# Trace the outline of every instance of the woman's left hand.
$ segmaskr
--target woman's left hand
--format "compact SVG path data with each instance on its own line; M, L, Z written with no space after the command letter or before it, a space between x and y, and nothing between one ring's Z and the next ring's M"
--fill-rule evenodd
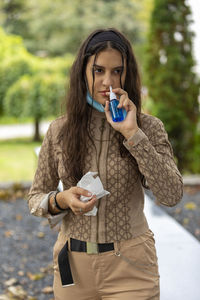
M112 119L111 113L109 109L109 101L106 101L105 110L105 112L107 120L115 130L119 131L123 136L127 139L134 135L137 132L138 128L136 112L137 111L136 107L133 102L129 99L128 94L127 92L120 88L116 88L112 91L116 94L120 96L120 98L118 108L122 108L126 109L127 114L126 119L120 122L113 122ZM109 92L106 94L109 95Z

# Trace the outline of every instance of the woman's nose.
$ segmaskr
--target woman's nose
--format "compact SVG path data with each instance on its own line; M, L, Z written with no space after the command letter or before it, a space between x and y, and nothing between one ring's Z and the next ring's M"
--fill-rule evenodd
M109 87L111 85L112 87L113 83L112 76L109 74L105 74L104 78L103 79L103 85L107 87Z

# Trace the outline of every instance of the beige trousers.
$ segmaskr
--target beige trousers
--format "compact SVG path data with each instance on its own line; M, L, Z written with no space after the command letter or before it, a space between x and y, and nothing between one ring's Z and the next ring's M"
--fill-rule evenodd
M58 254L66 242L63 238L58 238L54 248L54 283L53 285L55 300L101 300L105 299L110 300L160 300L159 283L159 279L155 242L153 237L153 233L149 230L144 234L133 239L119 242L115 242L115 250L97 254L89 254L81 252L73 252L69 251L69 256L70 264L75 285L62 288L57 259Z

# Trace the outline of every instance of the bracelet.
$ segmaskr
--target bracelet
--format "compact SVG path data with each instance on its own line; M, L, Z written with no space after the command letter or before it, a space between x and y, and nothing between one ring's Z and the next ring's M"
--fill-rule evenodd
M68 208L65 209L61 208L56 199L56 197L59 192L60 191L57 191L54 196L54 200L55 206L56 208L62 211L66 211L67 209Z

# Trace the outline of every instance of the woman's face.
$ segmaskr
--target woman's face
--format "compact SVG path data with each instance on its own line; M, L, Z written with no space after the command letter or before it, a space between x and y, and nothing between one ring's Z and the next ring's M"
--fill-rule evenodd
M108 95L107 97L105 93L110 91L109 87L112 86L113 89L121 87L120 84L120 75L121 77L122 89L125 83L126 71L126 62L124 59L124 68L123 66L121 53L115 49L109 48L104 50L97 54L95 63L94 65L94 61L95 55L91 56L88 61L86 69L86 76L90 95L92 95L93 79L93 68L94 70L94 88L93 99L100 103L104 105L106 100L108 100Z

